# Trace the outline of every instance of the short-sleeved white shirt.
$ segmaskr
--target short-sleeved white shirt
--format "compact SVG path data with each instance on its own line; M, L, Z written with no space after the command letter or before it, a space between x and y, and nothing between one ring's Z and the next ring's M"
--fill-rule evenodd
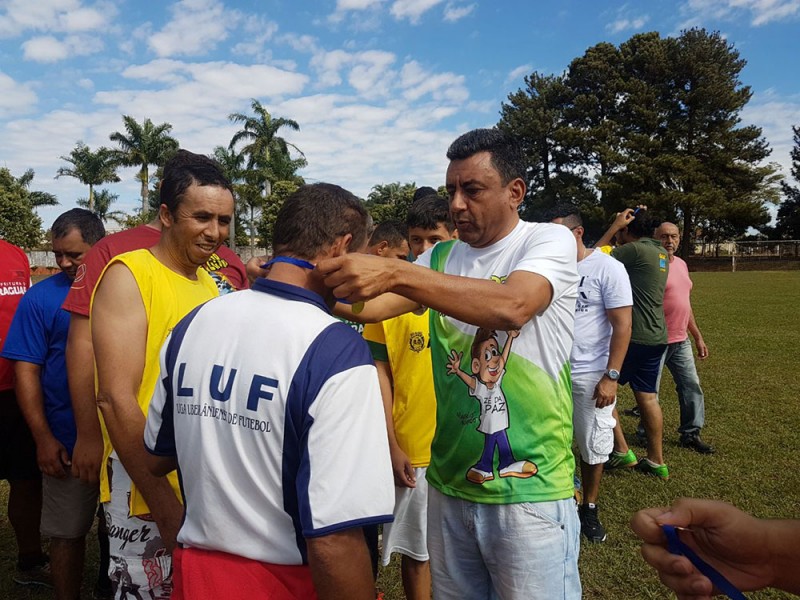
M418 258L416 263L449 274L492 281L501 286L514 271L525 271L544 276L552 287L552 301L544 310L524 324L516 338L503 331L496 331L498 346L504 349L511 343L501 387L505 402L504 425L511 451L517 461L530 461L538 467L536 475L528 478L496 477L477 486L465 476L483 455L486 434L482 429L482 410L461 378L448 372L452 351L463 357L460 367L466 374L475 376L470 358L478 327L432 310L430 314L432 363L437 404L437 423L427 475L430 484L444 494L476 502L502 504L559 500L573 495L574 458L571 450L572 428L572 402L569 379L569 356L571 347L577 277L575 241L568 229L558 224L520 222L506 237L485 248L474 248L461 241L441 242ZM462 301L480 304L486 301L476 296Z
M570 360L572 373L583 373L606 370L612 329L606 313L607 310L629 306L633 303L630 281L624 266L614 258L599 251L595 251L578 263L578 273L580 277L575 312L574 340Z
M354 527L391 521L394 504L394 487L377 374L367 344L354 330L331 315L320 296L301 288L260 278L250 290L231 294L199 307L176 326L161 352L161 378L150 406L145 432L145 446L155 455L177 456L185 500L185 519L177 540L187 547L221 551L263 562L282 565L307 564L305 539Z

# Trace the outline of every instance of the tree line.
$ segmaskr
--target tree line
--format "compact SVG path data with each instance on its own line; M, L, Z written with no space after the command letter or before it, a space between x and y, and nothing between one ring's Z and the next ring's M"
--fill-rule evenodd
M800 239L800 189L783 180L776 163L765 163L771 151L758 126L743 124L741 114L753 93L739 78L746 63L736 48L717 33L695 28L674 37L662 37L656 32L637 34L618 46L604 42L590 47L560 74L533 73L525 78L525 87L509 94L501 106L498 127L517 137L528 159L528 192L520 211L524 219L535 220L556 203L572 202L583 210L589 235L599 236L613 213L632 205L646 204L654 215L681 224L684 252L691 252L695 241L714 242L743 237L750 227L773 239ZM122 130L108 136L117 147L91 149L79 140L64 160L55 177L72 176L88 186L88 196L77 203L127 227L146 221L159 202L157 185L164 162L180 147L168 123L139 122L125 114ZM282 201L304 181L297 171L308 165L303 152L280 135L281 129L299 130L297 121L273 116L254 98L250 114L232 113L228 118L241 126L227 145L215 147L213 154L233 183L237 202L233 242L253 245L271 240L271 228ZM42 224L33 210L38 206L57 203L54 196L31 190L32 170L17 178L0 168L0 235L24 246L36 245ZM377 223L389 219L403 220L417 184L394 182L374 185L365 203ZM141 207L134 216L110 210L117 194L96 187L120 181L116 171L121 167L139 167L137 178L141 184ZM800 126L795 126L791 176L800 183ZM770 226L769 205L779 204L776 226Z

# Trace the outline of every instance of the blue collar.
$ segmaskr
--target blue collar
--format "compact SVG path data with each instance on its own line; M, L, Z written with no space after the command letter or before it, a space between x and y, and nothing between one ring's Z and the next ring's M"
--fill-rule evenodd
M331 310L320 295L304 288L278 281L262 278L258 278L251 287L251 290L269 294L292 301L305 302L313 305L330 314Z

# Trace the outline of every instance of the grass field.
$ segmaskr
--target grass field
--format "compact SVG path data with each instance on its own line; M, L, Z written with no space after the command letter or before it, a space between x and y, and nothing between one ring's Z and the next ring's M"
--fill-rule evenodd
M715 455L706 457L678 447L676 429L678 421L677 401L671 378L666 373L662 381L661 397L665 416L665 454L672 478L666 483L634 473L612 473L604 479L601 500L601 516L610 536L606 544L582 547L580 565L585 599L630 599L671 598L639 556L638 545L627 524L633 512L643 507L666 504L683 495L727 500L761 517L800 517L800 470L797 459L800 448L800 369L798 364L800 272L785 272L695 273L694 311L710 350L710 359L697 365L706 396L706 426L702 436L718 450ZM50 595L18 588L11 581L15 557L13 536L5 514L5 483L0 486L0 599L45 599ZM380 574L379 585L388 600L403 599L397 561ZM772 591L749 594L752 599L787 598L786 594ZM633 405L632 395L625 390L619 399L622 407ZM622 416L624 428L631 435L635 426L633 419ZM91 554L87 570L95 568L95 553Z

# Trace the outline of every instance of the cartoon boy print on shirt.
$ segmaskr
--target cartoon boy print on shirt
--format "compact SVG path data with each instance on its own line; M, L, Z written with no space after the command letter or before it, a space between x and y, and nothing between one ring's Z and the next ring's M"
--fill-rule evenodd
M452 349L448 358L447 371L448 375L456 375L468 386L470 395L476 398L480 404L480 418L477 430L485 435L484 449L479 461L467 471L466 477L471 483L480 484L494 479L494 451L498 447L499 455L498 473L500 477L528 478L536 474L538 469L535 463L527 460L516 460L511 449L507 433L510 424L506 400L501 386L513 339L520 335L518 330L509 331L507 341L501 353L496 331L479 328L475 335L471 349L471 374L464 372L460 366L463 354Z

